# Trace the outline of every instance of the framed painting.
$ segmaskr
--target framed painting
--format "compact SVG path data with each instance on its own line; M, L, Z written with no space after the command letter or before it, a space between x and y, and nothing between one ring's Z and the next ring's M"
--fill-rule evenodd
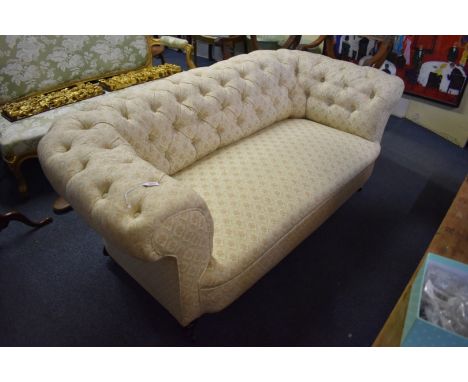
M405 84L405 93L454 107L459 106L467 84L468 66L468 36L458 35L406 35L402 36L395 36L392 50L380 68L387 73L401 77ZM362 65L366 59L377 52L379 44L378 39L374 40L368 36L334 36L334 49L336 57Z
M387 59L396 66L396 74L405 81L405 93L438 102L455 107L459 106L467 83L468 65L468 36L457 35L419 36L396 36L392 52Z

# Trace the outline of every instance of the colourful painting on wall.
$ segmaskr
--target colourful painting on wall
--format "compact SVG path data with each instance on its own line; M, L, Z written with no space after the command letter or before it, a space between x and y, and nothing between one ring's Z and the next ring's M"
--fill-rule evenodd
M456 35L440 35L436 36L430 35L419 36L415 35L407 35L403 36L395 36L392 52L388 56L380 69L392 75L397 75L405 81L405 93L434 101L455 107L459 106L466 86L468 73L468 36ZM365 60L377 52L380 42L361 36L335 36L335 50L336 56L362 65Z

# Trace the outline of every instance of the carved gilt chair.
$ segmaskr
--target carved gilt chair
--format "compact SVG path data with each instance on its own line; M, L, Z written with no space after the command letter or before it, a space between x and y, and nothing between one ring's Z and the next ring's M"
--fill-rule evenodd
M172 36L163 36L159 37L152 37L150 41L151 41L151 50L152 56L160 59L163 64L165 63L164 53L165 47L184 52L186 57L186 64L189 69L195 68L196 66L192 58L193 56L194 48L187 40Z

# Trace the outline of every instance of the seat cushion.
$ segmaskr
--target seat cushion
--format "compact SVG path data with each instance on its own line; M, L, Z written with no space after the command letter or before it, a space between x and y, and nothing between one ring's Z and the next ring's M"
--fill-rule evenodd
M214 220L214 237L212 258L200 282L200 288L215 287L227 282L245 270L267 251L302 219L322 204L347 183L375 161L380 151L380 144L304 119L290 119L276 123L254 135L222 149L178 173L173 177L188 184L204 198Z

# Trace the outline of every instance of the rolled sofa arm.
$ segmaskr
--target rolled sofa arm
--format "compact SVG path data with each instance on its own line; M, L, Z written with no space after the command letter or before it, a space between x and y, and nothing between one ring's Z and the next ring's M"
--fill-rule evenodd
M164 256L175 256L180 263L192 262L200 269L195 273L202 274L211 257L213 233L213 222L209 211L203 199L193 190L162 172L138 156L134 149L120 135L109 122L96 122L96 113L91 112L78 113L56 121L38 146L39 159L45 174L57 192L65 198L90 226L100 233L106 240L129 255L148 261L155 261Z
M355 64L312 53L300 52L302 56L300 60L300 69L298 75L299 83L307 97L306 106L306 118L323 124L361 137L374 142L380 142L385 126L392 111L400 99L404 89L404 84L400 77L390 75L375 68L359 66Z

